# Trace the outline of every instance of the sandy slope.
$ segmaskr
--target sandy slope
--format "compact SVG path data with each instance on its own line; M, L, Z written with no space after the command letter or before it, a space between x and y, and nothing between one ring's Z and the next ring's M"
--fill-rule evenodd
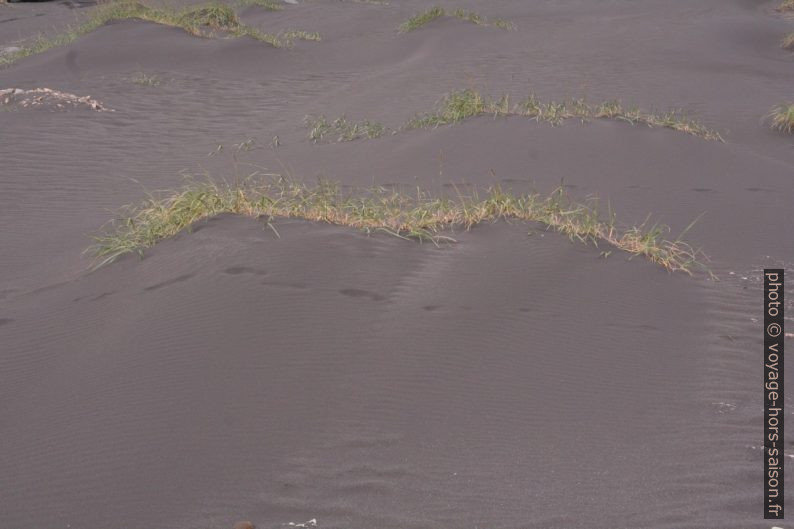
M116 112L19 110L0 112L0 451L0 527L226 527L248 517L264 528L317 518L321 527L666 527L761 528L760 427L759 267L792 263L792 140L767 131L759 120L772 104L793 96L792 57L775 44L790 25L772 13L772 3L706 1L690 6L654 1L504 2L453 4L515 21L514 33L444 19L407 36L393 30L420 2L381 6L337 1L309 2L273 14L250 7L240 11L246 22L271 32L289 28L320 32L325 40L281 51L247 39L196 39L176 29L135 22L118 23L0 71L0 88L45 86L98 98ZM513 190L550 190L563 182L576 199L595 194L609 201L624 222L640 222L649 212L679 231L705 211L688 238L711 254L720 283L669 275L647 262L571 243L534 226L494 224L456 235L460 243L442 248L303 222L278 222L279 237L256 221L223 216L155 248L89 274L83 250L113 208L143 199L144 190L177 187L182 169L231 178L256 169L310 181L320 176L352 186L404 184L445 192L497 183ZM343 144L311 145L300 122L307 113L377 119L394 128L450 90L470 86L495 94L616 98L654 110L682 105L725 134L726 144L617 122L569 123L557 128L520 119L477 119L456 126ZM64 5L0 6L0 41L5 44L62 20ZM129 81L138 71L159 76L166 83L150 88ZM251 138L255 147L233 158L234 145Z

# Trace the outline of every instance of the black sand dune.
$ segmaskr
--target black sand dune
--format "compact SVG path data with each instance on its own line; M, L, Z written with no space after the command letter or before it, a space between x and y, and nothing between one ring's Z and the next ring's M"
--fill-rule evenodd
M0 71L0 87L47 87L96 98L115 111L1 109L0 126L0 527L223 528L242 518L271 529L316 518L320 528L534 527L770 528L762 518L761 448L760 268L792 264L793 141L768 130L760 120L772 105L793 96L792 55L778 48L778 38L792 27L766 2L527 2L445 3L512 20L518 29L508 32L447 18L402 36L394 29L423 3L308 2L273 13L252 6L239 11L244 22L271 33L291 29L321 32L323 40L278 50L252 39L199 39L177 29L134 21L119 22ZM515 191L550 191L562 183L576 199L598 194L629 225L651 213L678 233L704 213L686 238L710 254L719 282L668 273L639 258L575 243L535 225L497 222L454 234L459 243L440 247L309 222L276 220L279 237L261 222L224 215L136 255L90 273L89 238L122 205L142 201L146 191L180 187L183 169L230 180L255 170L310 181L323 177L346 186L403 185L449 194L497 184ZM346 143L311 144L301 123L306 113L376 120L395 128L451 90L468 87L516 97L619 99L651 109L682 107L725 135L725 143L619 122L568 123L555 127L520 118L477 118L457 125ZM0 42L5 46L64 22L63 4L0 5ZM130 80L142 72L163 82L145 87Z
M731 475L743 464L750 479L758 457L747 445L715 452L712 442L732 431L705 380L710 369L727 366L712 347L719 339L703 329L711 287L655 271L641 261L598 261L597 253L553 235L526 237L527 226L493 225L461 235L461 244L443 249L298 222L280 224L281 240L255 222L231 217L210 222L194 234L160 245L143 262L133 258L49 291L15 297L14 322L4 327L4 336L16 347L3 363L11 381L2 388L6 414L26 417L6 440L3 489L9 491L4 515L10 526L24 525L33 515L45 525L112 526L121 511L142 528L167 520L177 526L228 525L229 517L253 518L266 527L316 517L326 526L431 526L562 527L590 518L599 526L717 526L753 520L753 479L734 480ZM32 514L25 500L33 493L40 503ZM48 469L46 482L28 468ZM734 456L729 466L718 461L728 451Z

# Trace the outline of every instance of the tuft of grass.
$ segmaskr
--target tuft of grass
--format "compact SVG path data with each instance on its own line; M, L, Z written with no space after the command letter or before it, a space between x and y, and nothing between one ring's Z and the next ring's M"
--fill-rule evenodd
M770 125L772 129L788 134L794 133L794 104L790 103L786 103L774 106L766 117L770 120Z
M785 49L788 50L794 50L794 33L791 33L787 35L781 40L780 46Z
M323 39L320 34L316 32L311 32L296 30L287 30L282 33L284 39L290 43L295 40L302 40L319 42Z
M269 11L279 11L283 9L283 5L273 0L239 0L239 4L245 6L257 6Z
M492 26L506 30L511 30L515 28L514 24L507 20L499 18L490 20L476 12L459 9L452 11L448 11L438 6L434 6L422 12L415 14L400 25L398 29L402 33L413 31L420 28L436 19L443 17L453 17L482 26Z
M279 35L263 32L250 26L242 25L233 31L233 35L236 37L248 37L269 44L274 47L279 48L289 47L291 43L284 40Z
M304 125L311 130L309 131L308 138L315 143L330 141L344 142L364 138L373 139L381 136L386 132L386 128L382 124L366 120L359 122L350 121L343 117L330 121L324 115L314 116L309 115L304 118Z
M403 238L436 243L455 241L448 233L456 227L468 229L480 223L507 220L538 222L577 241L596 244L604 242L635 256L642 256L672 272L681 271L690 274L704 268L705 255L679 238L668 239L669 228L661 225L641 225L621 230L616 226L613 213L602 221L596 200L576 204L560 189L545 198L537 194L514 195L493 187L483 194L453 198L435 197L420 190L408 194L382 188L344 194L337 185L323 182L311 187L278 177L268 181L249 179L238 185L220 184L211 181L191 184L180 190L151 196L140 205L127 207L94 238L94 244L87 250L95 256L95 267L103 266L128 253L142 254L145 249L190 227L197 222L226 212L265 220L277 234L273 220L279 218L295 218L358 228L370 233L382 232Z
M406 33L418 29L432 21L445 15L445 11L442 7L434 6L420 13L414 15L402 23L399 27L399 32Z
M794 0L783 0L780 5L776 8L777 11L782 12L794 11Z
M201 35L201 28L209 28L213 30L234 31L240 27L240 22L235 11L227 5L221 4L210 4L210 5L188 8L180 13L173 15L169 12L157 10L152 12L159 14L151 21L157 22L161 20L169 25L177 26L197 35Z
M452 124L473 117L483 115L504 116L521 116L557 125L568 119L613 119L625 121L634 124L642 124L652 127L663 127L701 137L709 140L724 141L720 134L692 119L679 110L674 110L661 114L646 112L634 107L625 107L618 101L608 101L598 104L591 104L582 99L570 99L559 102L543 102L533 95L515 105L511 106L508 95L495 100L489 100L475 90L467 89L452 92L445 96L440 106L436 111L415 116L403 127L404 129L429 128Z
M288 30L278 34L266 33L254 28L247 26L242 26L234 32L234 36L247 36L267 43L278 48L288 48L293 46L295 40L305 40L318 42L322 40L320 33L294 30Z
M410 129L436 127L456 123L468 118L488 113L496 115L507 115L507 112L501 112L495 108L491 108L489 104L480 93L470 89L451 92L446 95L437 111L418 115L409 121L405 128Z
M162 85L164 82L160 77L154 74L147 74L143 72L138 72L129 78L130 82L143 86L154 87Z
M491 25L503 30L510 31L515 29L515 24L511 21L505 19L497 18L491 22Z
M490 20L478 13L461 9L457 9L451 13L446 12L447 16L453 16L462 20L483 26L493 26L505 30L512 30L516 28L511 21L499 18Z

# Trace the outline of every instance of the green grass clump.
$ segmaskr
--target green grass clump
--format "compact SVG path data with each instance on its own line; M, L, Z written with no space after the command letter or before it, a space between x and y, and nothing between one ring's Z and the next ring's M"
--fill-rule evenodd
M142 86L155 87L162 85L164 81L158 76L153 74L147 74L143 72L138 72L129 78L132 83L137 84Z
M286 48L294 46L294 40L305 40L318 42L322 40L320 33L293 30L289 30L275 34L262 32L258 29L247 26L241 26L238 30L234 32L235 36L246 36L268 43L277 48Z
M445 15L444 9L437 6L436 7L432 7L423 12L414 15L401 24L399 27L400 32L406 33L420 28L430 22Z
M239 0L240 5L247 6L257 6L269 11L279 11L283 9L283 5L273 0Z
M794 33L791 33L787 35L781 40L781 47L787 50L794 50Z
M769 118L771 127L775 130L788 134L794 133L794 104L790 103L774 106L767 117Z
M495 100L488 100L476 90L467 89L452 92L443 99L439 109L433 112L417 115L405 125L403 129L429 128L456 123L468 118L482 115L503 116L522 116L556 125L567 119L613 119L625 121L634 124L642 124L652 127L663 127L712 140L723 141L720 134L689 118L680 111L674 110L661 114L645 112L635 107L626 108L618 101L609 101L598 104L591 104L582 99L570 99L559 102L542 102L533 95L515 105L510 105L508 95Z
M509 31L515 28L512 22L499 18L491 20L475 12L467 11L460 9L452 11L448 11L438 6L434 6L409 18L398 27L399 31L403 33L409 32L420 28L436 19L446 16L458 18L482 26L492 26Z
M382 124L366 120L359 122L350 121L343 117L330 121L323 115L317 116L306 116L304 119L304 125L310 129L308 138L315 143L330 141L344 142L364 138L374 139L381 136L386 132L386 128Z
M279 48L289 47L292 43L282 39L279 35L263 32L250 26L242 25L234 30L233 35L237 37L248 37L269 44L274 47Z
M433 112L417 115L404 127L408 129L435 127L456 123L465 119L485 114L507 115L507 112L502 112L497 108L492 108L490 103L486 101L480 93L473 90L468 89L451 92L445 96L439 109Z
M224 213L236 214L254 218L265 218L274 232L273 219L294 218L353 227L370 232L382 232L403 238L437 243L454 242L449 231L457 227L468 229L480 223L511 219L543 223L550 229L585 243L607 243L630 254L644 257L670 271L681 271L691 274L702 267L703 254L678 238L668 239L669 228L659 225L642 225L622 230L617 227L612 212L603 221L598 212L597 202L574 203L560 189L545 198L537 194L514 195L493 187L483 194L453 198L436 197L418 190L408 194L382 188L345 194L335 185L323 182L311 187L277 178L269 181L260 181L250 178L241 185L222 185L211 182L189 185L181 190L151 197L140 205L124 208L120 217L110 222L89 249L97 259L96 266L102 266L127 253L141 253L159 241L175 235L198 221Z
M240 27L240 22L234 10L227 5L221 4L211 4L211 5L189 8L180 13L175 17L166 15L163 21L172 25L181 27L194 34L200 34L201 28L208 28L216 30L233 31Z
M282 34L284 39L291 43L292 41L297 40L302 40L319 42L323 39L320 34L316 32L311 32L296 30L287 30Z
M510 21L504 19L498 18L491 20L488 19L475 12L466 11L461 9L457 9L450 14L448 12L448 16L452 16L482 26L493 26L505 30L511 30L515 29L514 24Z

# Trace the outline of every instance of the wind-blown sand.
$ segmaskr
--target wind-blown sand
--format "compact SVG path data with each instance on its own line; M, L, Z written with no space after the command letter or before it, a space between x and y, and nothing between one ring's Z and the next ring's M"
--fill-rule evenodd
M115 22L62 47L23 59L0 72L0 89L45 87L95 99L115 112L0 107L0 527L224 528L247 518L263 529L316 518L321 528L770 528L762 517L760 268L793 262L794 139L770 131L760 120L772 105L794 97L793 57L776 43L791 27L768 2L705 0L694 5L645 0L446 3L515 22L510 32L447 18L400 36L395 27L425 4L393 1L390 6L330 1L306 2L274 13L251 7L239 9L243 22L269 32L294 29L321 32L323 40L280 50L250 39L199 39L178 29L133 21ZM597 194L627 224L640 223L650 212L678 233L705 211L686 239L706 250L720 282L667 272L639 258L579 244L537 226L498 222L455 233L458 244L435 246L304 221L275 221L279 236L258 221L222 215L136 256L90 272L89 239L120 205L140 202L148 190L180 187L182 169L233 179L256 169L310 182L321 177L352 187L399 184L448 193L496 184L513 191L551 191L562 182L575 199ZM521 118L477 118L453 126L345 143L311 144L301 123L306 114L377 120L393 128L434 105L444 93L468 86L495 95L619 99L652 110L680 106L723 134L725 143L619 122L567 122L558 128ZM0 5L0 47L67 21L63 4ZM146 87L130 80L142 72L163 83Z

